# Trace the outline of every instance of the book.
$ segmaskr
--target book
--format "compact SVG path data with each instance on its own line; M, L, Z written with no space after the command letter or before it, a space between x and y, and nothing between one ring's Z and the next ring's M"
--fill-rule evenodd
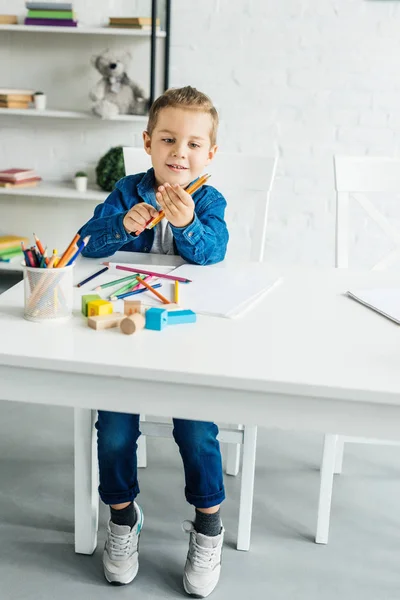
M18 24L18 19L17 15L0 15L0 24Z
M152 27L148 25L140 25L120 24L117 23L113 24L109 24L109 27L114 28L128 29L132 29L144 31L151 31ZM156 26L156 30L160 31L160 26Z
M40 177L35 177L15 182L0 180L0 187L9 188L29 187L37 185L37 183L42 180L41 179Z
M29 102L27 101L8 101L0 100L0 108L12 108L25 109L29 108Z
M347 291L347 295L352 299L360 303L387 318L400 325L400 288L377 288L373 289L367 289L351 290Z
M13 235L7 235L3 236L0 236L0 250L4 250L14 248L19 246L20 247L21 246L21 242L23 242L27 245L29 243L29 239L25 237L21 236Z
M0 88L0 96L26 96L30 98L32 97L35 91L35 90L22 89L8 88Z
M27 169L12 168L0 171L0 180L5 181L9 181L13 182L31 178L37 176L34 169Z
M53 19L72 20L74 19L74 15L73 11L48 10L29 10L27 16L28 18L43 19Z
M13 101L14 102L31 102L33 99L32 95L18 94L1 94L0 92L0 101L5 102Z
M77 27L78 22L73 20L57 19L50 19L28 18L24 18L24 25L37 26L47 26L70 27Z
M41 178L33 178L29 180L14 183L8 182L0 181L0 188L16 188L33 187L37 186L38 182L41 181Z
M121 24L132 25L147 25L151 26L152 22L151 17L109 17L109 24L118 24L123 25ZM160 26L160 20L158 17L156 20L156 26Z
M66 2L60 2L62 3L54 2L29 2L29 1L24 4L28 10L47 10L54 11L52 10L67 11L72 11L73 8L72 3Z

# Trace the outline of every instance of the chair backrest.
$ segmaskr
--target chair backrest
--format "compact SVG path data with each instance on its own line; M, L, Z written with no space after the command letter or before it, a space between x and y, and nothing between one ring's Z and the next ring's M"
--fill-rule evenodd
M335 266L339 268L348 268L349 230L349 200L356 200L368 215L390 239L395 246L394 250L382 258L374 265L373 269L381 269L386 268L400 256L400 234L397 228L379 211L365 194L382 193L398 194L400 190L400 158L378 157L360 157L334 156L334 174L336 194L336 229L335 252Z
M213 161L205 168L205 172L212 175L208 183L216 188L227 200L226 220L230 236L227 257L237 259L249 259L255 261L261 261L264 255L269 199L275 174L277 161L276 157L251 156L246 154L217 152ZM151 165L150 157L141 148L123 148L126 175L133 174L148 169Z

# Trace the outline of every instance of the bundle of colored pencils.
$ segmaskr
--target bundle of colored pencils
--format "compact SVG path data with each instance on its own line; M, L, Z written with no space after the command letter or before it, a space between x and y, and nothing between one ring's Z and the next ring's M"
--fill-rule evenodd
M205 174L197 179L188 187L184 190L191 195L197 191L201 187L202 187L211 176L210 174ZM154 217L147 222L144 229L151 229L157 225L165 216L164 210L161 210L156 217ZM136 231L134 235L140 235L140 231Z
M79 233L75 236L63 254L59 257L56 249L53 249L53 253L51 257L47 257L47 247L44 247L39 238L34 233L35 244L29 248L26 247L24 242L21 242L21 246L25 259L26 266L38 268L60 268L73 265L85 246L86 246L91 236L88 236L83 239L80 238Z

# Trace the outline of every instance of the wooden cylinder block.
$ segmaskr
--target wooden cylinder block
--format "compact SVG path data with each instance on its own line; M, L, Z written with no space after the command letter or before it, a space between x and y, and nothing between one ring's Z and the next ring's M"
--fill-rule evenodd
M130 335L144 328L145 324L145 317L139 313L135 313L122 319L120 323L120 327L122 332L127 335Z

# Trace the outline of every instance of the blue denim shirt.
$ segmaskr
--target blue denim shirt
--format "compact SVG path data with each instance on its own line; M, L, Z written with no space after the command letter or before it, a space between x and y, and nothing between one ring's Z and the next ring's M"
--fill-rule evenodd
M91 236L88 244L81 254L88 257L103 257L113 255L116 251L150 252L154 239L154 229L144 230L138 237L127 233L123 225L124 216L133 206L142 201L157 208L154 188L155 184L154 171L151 167L146 173L127 176L118 181L115 188L104 202L96 207L93 216L79 231L80 237ZM194 220L187 226L182 228L171 226L174 239L174 249L187 262L200 265L212 264L223 260L225 256L229 237L224 217L226 202L223 196L212 186L204 185L192 195L195 205Z

